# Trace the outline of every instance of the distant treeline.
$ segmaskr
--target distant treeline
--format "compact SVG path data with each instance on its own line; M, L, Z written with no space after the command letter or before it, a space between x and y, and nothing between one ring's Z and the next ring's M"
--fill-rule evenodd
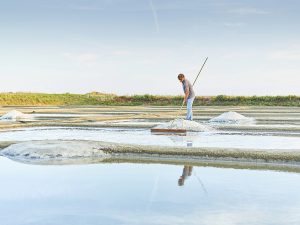
M55 105L59 106L64 105L153 105L157 106L176 105L181 105L184 96L169 96L149 95L147 94L143 95L121 96L96 92L85 94L72 94L68 93L62 94L27 93L26 93L0 93L0 106L32 106ZM209 96L207 97L197 96L194 102L194 105L215 106L241 106L245 105L258 106L300 106L300 96L233 96L219 95L217 96Z

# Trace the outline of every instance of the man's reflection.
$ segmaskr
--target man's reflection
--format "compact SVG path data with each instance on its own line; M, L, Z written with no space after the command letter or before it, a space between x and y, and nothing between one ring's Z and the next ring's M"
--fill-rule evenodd
M176 145L178 144L183 145L181 144L186 144L187 147L193 147L193 142L197 141L200 137L201 136L191 133L187 133L189 134L181 135L172 135L168 136Z
M179 178L178 180L178 184L179 186L183 186L186 179L190 176L191 176L193 168L193 166L184 166L182 174Z
M193 147L193 141L191 140L187 140L187 147Z

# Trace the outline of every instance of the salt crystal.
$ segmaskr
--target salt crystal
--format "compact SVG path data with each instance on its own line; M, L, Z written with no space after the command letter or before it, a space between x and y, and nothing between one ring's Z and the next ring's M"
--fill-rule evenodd
M167 123L161 124L153 128L158 129L184 129L188 131L211 131L212 129L211 127L204 125L194 121L180 119L176 119Z
M253 118L246 117L238 113L230 111L231 112L225 112L222 114L209 120L209 122L216 123L228 123L241 124L252 123L256 120Z
M31 117L31 115L25 114L22 113L22 112L15 110L13 110L0 117L0 120L13 120L22 119L26 119Z

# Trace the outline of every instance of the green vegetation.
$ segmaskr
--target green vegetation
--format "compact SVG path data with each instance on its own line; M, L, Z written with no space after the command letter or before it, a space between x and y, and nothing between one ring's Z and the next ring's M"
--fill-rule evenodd
M64 94L55 94L33 93L0 93L0 106L32 106L55 105L59 106L64 105L154 105L158 106L173 105L181 105L183 96L163 96L144 94L146 95L119 96L112 94L107 94L94 92L86 94L72 94L68 93ZM194 105L217 106L241 106L245 105L254 106L300 106L300 96L232 96L218 95L220 96L202 97L200 96L195 99Z

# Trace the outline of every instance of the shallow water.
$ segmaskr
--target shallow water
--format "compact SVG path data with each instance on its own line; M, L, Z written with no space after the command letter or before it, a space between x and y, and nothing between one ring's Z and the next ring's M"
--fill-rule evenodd
M128 129L106 128L44 128L28 128L2 132L0 132L0 141L18 141L41 140L85 140L106 141L110 142L131 144L150 145L175 146L204 147L240 148L261 149L273 149L300 150L300 137L271 136L272 134L261 133L252 134L240 132L193 132L189 133L185 136L172 135L168 134L161 135L151 134L150 129Z
M1 224L10 225L38 225L42 224L55 225L59 224L72 225L116 224L129 225L139 224L152 225L170 224L175 225L203 224L208 225L221 224L225 225L240 224L254 225L261 224L287 224L292 225L300 224L300 197L299 193L300 185L300 175L295 173L241 169L229 169L209 167L192 167L191 175L186 178L183 186L178 186L178 179L182 175L184 166L152 164L104 164L57 166L43 166L20 164L0 156L0 179L2 184L0 188L0 218Z

